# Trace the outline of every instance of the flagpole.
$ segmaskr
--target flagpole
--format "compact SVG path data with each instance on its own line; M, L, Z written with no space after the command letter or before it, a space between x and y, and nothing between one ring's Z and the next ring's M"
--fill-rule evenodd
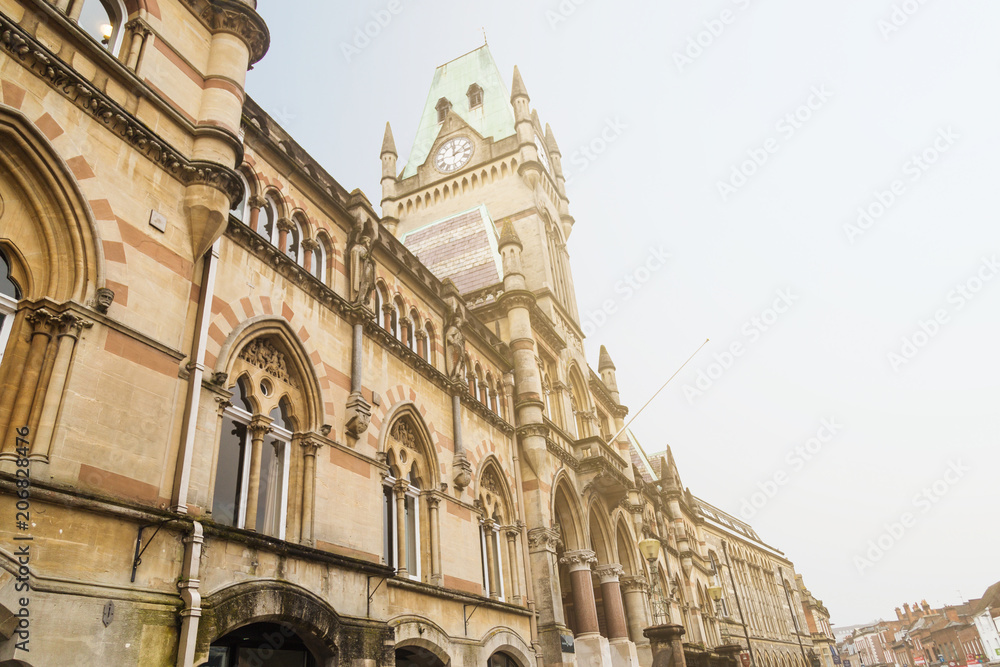
M629 420L614 436L609 439L608 443L614 442L627 430L629 426L669 383L701 350L709 341L707 338L702 344L675 372Z

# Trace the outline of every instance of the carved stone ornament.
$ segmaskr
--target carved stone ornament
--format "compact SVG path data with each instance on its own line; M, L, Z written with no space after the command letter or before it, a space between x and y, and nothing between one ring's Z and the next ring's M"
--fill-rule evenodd
M106 315L114 300L115 292L109 288L104 287L96 289L95 300L95 308L100 312Z
M472 466L463 453L456 456L453 462L454 475L453 482L459 494L469 485L472 479Z
M649 590L649 585L645 577L641 575L632 575L628 576L624 576L619 579L622 592L625 593L636 592L640 592L644 593Z
M352 231L349 245L347 251L349 263L348 267L350 280L350 298L353 305L367 306L375 286L375 265L373 255L377 232L367 225L357 223Z
M611 563L613 564L605 564L594 568L594 572L600 579L602 584L614 581L619 581L621 576L624 574L624 568L619 564Z
M0 46L58 93L83 110L137 151L184 185L202 184L224 192L233 204L242 200L244 189L242 181L234 169L212 162L192 160L173 147L123 107L104 93L4 15L0 13ZM189 3L197 2L207 4L205 0L188 0Z
M566 551L559 562L569 566L572 570L574 567L582 569L589 569L592 563L597 563L596 553L588 549L580 549L582 550Z
M351 394L348 400L345 413L347 418L345 428L348 434L358 440L368 428L370 423L371 413L371 407L364 399L361 394L356 392Z
M250 52L250 66L262 59L269 47L270 37L266 24L249 3L235 2L218 3L212 0L183 0L213 32L227 32L237 35L246 42Z
M533 528L528 531L528 541L530 550L548 550L554 552L558 549L561 544L560 533L559 529L547 528Z
M290 375L284 353L280 351L266 338L257 338L246 345L240 353L239 358L259 368L279 380L295 388L299 386L297 380Z
M449 316L444 335L446 370L448 377L453 381L464 381L466 374L466 343L462 329L464 322L461 308L456 298L448 298Z
M398 441L407 448L417 450L417 441L415 432L409 420L404 418L396 421L390 431L390 436Z

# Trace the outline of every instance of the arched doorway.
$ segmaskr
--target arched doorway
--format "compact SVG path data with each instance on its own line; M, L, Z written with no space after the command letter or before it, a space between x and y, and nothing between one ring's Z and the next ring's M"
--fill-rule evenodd
M506 653L501 651L498 651L491 656L488 661L487 667L521 667L521 665L513 658Z
M395 650L396 667L447 667L446 663L442 661L439 657L430 651L424 648L413 646L407 646Z
M319 667L320 664L291 626L277 623L253 623L233 631L212 643L209 649L208 667Z

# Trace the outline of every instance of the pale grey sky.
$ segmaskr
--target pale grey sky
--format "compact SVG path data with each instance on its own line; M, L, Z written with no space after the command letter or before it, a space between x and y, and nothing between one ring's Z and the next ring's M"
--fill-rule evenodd
M924 598L936 605L978 595L999 578L1000 354L1000 227L997 223L1000 134L1000 5L989 0L844 0L834 3L758 0L651 3L580 0L493 3L448 1L259 2L272 34L271 51L248 76L248 91L348 189L360 187L377 203L383 123L390 120L404 164L435 67L483 44L483 27L506 83L517 63L543 123L551 123L572 181L567 190L577 222L569 244L589 357L596 368L598 345L606 344L616 364L624 402L637 409L706 337L712 341L632 427L649 453L671 445L685 484L697 495L738 516L746 516L764 540L784 550L839 625L892 616L894 606ZM654 250L671 254L665 268L647 274L643 267ZM367 25L374 38L355 41ZM614 312L601 323L608 299Z

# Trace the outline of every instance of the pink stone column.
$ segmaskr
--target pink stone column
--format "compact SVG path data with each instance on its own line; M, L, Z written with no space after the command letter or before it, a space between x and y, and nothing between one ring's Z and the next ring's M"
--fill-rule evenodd
M618 564L605 564L595 569L600 581L605 615L608 631L609 640L628 639L628 631L619 580L624 571L622 566Z
M591 550L576 550L565 553L560 562L568 566L573 590L574 611L577 623L577 637L589 635L599 635L599 626L592 581L591 564L597 562L596 553Z

